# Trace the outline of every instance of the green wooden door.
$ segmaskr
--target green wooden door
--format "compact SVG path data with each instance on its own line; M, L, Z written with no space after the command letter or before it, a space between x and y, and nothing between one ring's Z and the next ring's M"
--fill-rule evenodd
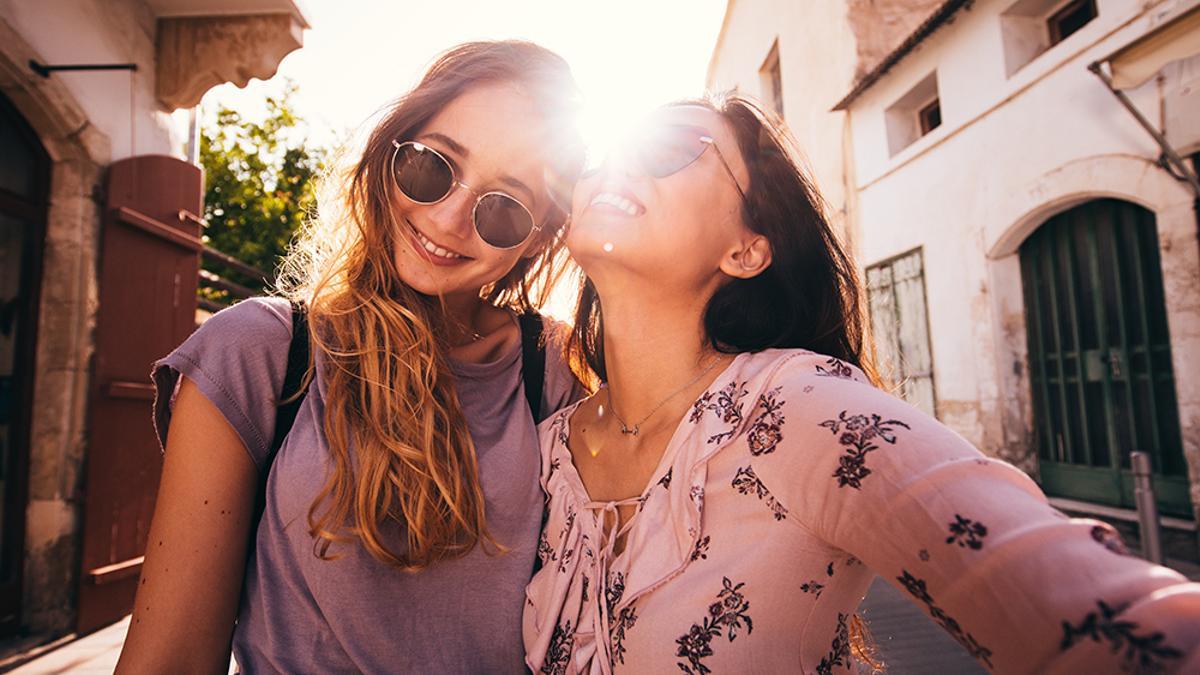
M1025 303L1036 440L1042 485L1048 494L1122 507L1134 507L1129 453L1136 449L1150 453L1161 511L1191 517L1186 466L1183 457L1155 221L1153 213L1129 202L1106 199L1089 202L1049 219L1020 246Z

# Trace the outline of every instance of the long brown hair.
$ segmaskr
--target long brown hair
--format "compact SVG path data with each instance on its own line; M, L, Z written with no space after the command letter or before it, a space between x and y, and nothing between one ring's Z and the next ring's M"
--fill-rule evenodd
M805 348L856 365L878 386L864 309L864 291L857 270L828 221L824 201L799 160L796 145L781 123L751 100L732 93L718 97L686 100L676 104L701 105L719 114L733 130L751 179L742 206L743 223L770 241L773 257L771 265L756 277L731 280L717 290L706 304L703 320L707 341L718 351L726 353L754 352L769 348ZM599 295L591 281L582 273L573 332L567 346L569 361L582 379L592 374L606 380L603 339L603 319ZM857 613L849 621L850 652L875 673L883 670L870 631Z
M414 89L396 101L370 135L360 160L327 180L318 212L294 248L279 284L286 296L308 303L311 336L322 363L325 392L324 429L333 463L329 478L309 508L308 523L318 557L335 558L330 545L357 540L375 558L406 571L418 571L439 560L465 555L479 544L490 552L504 549L488 531L475 451L449 374L440 299L422 295L399 279L394 260L397 231L392 210L389 165L394 139L410 139L442 108L472 87L509 82L534 99L560 148L561 166L547 167L548 183L570 185L583 159L571 125L580 97L566 62L554 53L525 41L464 43L440 55ZM519 312L541 303L562 270L564 255L560 234L567 215L558 205L567 202L552 198L550 213L529 250L506 276L480 292L484 300ZM388 520L399 522L405 535L402 542L385 541L380 526Z
M715 350L726 353L754 352L769 348L803 348L841 359L862 369L874 383L877 379L867 337L867 324L863 311L863 288L858 274L825 215L825 204L797 158L796 146L783 126L750 99L733 94L717 97L682 101L677 104L699 105L718 113L732 128L751 178L742 207L743 222L753 231L769 239L774 261L761 274L747 279L730 279L707 302L703 320L707 339ZM593 283L583 274L573 333L568 345L572 362L577 368L585 365L605 380L601 302Z

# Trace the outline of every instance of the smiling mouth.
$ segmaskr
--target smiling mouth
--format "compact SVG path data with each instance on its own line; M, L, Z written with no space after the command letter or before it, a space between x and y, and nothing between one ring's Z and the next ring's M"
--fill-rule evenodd
M416 241L423 250L431 256L438 259L447 261L464 260L470 259L469 257L444 248L438 245L427 237L410 222L405 220Z
M639 204L618 194L611 192L600 192L589 202L589 207L593 206L602 205L609 206L630 216L635 217L644 213L645 209Z

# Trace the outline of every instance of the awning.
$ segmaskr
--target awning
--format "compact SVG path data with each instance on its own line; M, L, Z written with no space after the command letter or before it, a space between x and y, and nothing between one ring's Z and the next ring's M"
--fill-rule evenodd
M1127 89L1136 88L1154 76L1165 66L1174 61L1200 54L1200 3L1163 23L1138 39L1102 60L1108 62L1111 70L1112 86L1117 89Z

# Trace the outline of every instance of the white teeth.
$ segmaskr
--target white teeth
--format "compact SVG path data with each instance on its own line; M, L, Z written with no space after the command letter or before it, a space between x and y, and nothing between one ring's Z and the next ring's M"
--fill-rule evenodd
M631 216L637 216L639 211L638 206L631 201L619 195L608 192L601 192L594 197L589 205L605 204L619 209Z
M447 250L435 244L414 227L413 230L418 240L426 251L435 256L447 259L458 259L466 257Z

